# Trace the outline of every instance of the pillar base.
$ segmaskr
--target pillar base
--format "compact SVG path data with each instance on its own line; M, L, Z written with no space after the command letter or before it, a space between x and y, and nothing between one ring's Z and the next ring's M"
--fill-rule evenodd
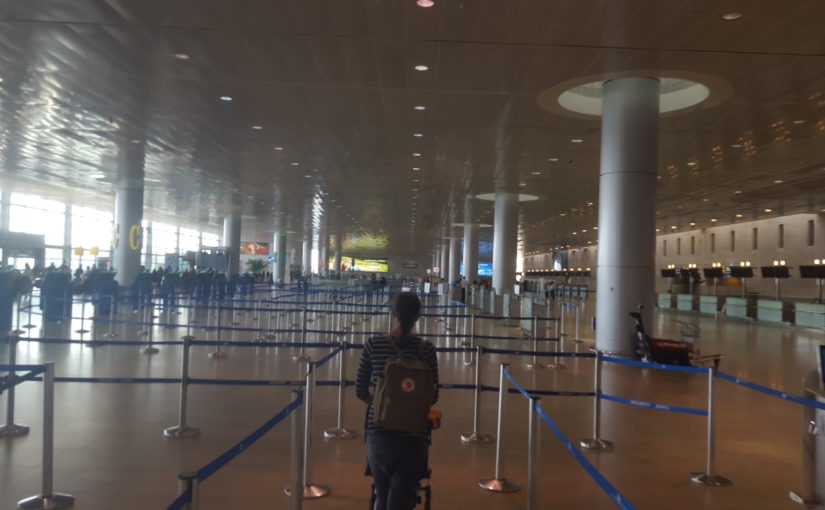
M25 499L18 502L18 509L25 510L58 510L71 507L74 503L74 497L70 495L57 493L50 496L34 496Z
M322 498L331 494L331 489L324 485L312 484L308 484L310 485L305 485L304 490L303 499L317 499Z
M29 427L12 423L11 424L7 424L0 427L0 438L8 438L21 437L29 434Z
M816 498L812 499L807 499L796 492L792 490L789 494L789 498L796 503L806 505L818 505L822 503L822 501Z
M492 442L493 438L491 435L481 433L473 431L474 432L466 432L461 434L460 436L462 443L469 444L487 444Z
M196 437L200 435L200 430L197 428L184 425L178 425L164 429L163 433L164 437L172 439L180 439L191 438Z
M311 356L304 354L300 355L294 355L292 359L295 361L306 362L311 360Z
M521 489L521 485L505 478L498 479L494 478L484 479L479 481L479 486L483 489L488 491L505 493L516 492Z
M227 357L228 356L226 352L220 351L215 351L207 354L210 359L223 359Z
M715 487L728 487L732 485L732 481L722 476L709 474L701 472L696 472L690 474L692 483Z
M596 451L613 451L613 442L599 438L591 438L589 439L584 439L580 441L580 446L584 449Z
M347 440L356 438L358 435L355 431L345 428L332 428L324 431L324 436L326 439L337 440Z
M525 365L526 368L531 369L541 369L548 368L547 366L540 363L529 363Z
M159 351L159 349L152 347L145 347L140 351L144 354L157 354Z

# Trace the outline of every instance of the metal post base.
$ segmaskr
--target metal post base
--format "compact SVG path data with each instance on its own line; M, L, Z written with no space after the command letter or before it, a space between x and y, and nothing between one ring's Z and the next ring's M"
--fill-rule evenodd
M716 487L727 487L732 485L732 481L724 477L717 475L711 475L701 472L695 472L690 475L693 483Z
M22 327L28 329L34 328L37 326L33 324L26 324Z
M152 347L145 347L140 351L144 354L157 354L159 351L159 349Z
M465 361L463 362L464 366L474 366L474 362L472 361Z
M25 499L18 502L18 509L25 510L57 510L71 507L74 503L74 497L70 495L57 493L50 496L34 496Z
M359 435L355 431L345 428L332 428L324 431L324 436L326 439L337 440L343 440L354 439Z
M300 361L304 362L312 360L310 359L312 358L308 355L305 354L301 355L295 355L292 357L293 361Z
M547 368L550 369L562 369L566 368L566 365L559 363L550 363L544 366Z
M531 369L542 369L547 368L547 366L540 363L529 363L525 365L526 368Z
M491 435L480 433L474 431L472 432L466 432L461 434L460 436L462 443L471 444L487 444L492 442L493 438Z
M0 438L6 438L21 437L27 435L29 432L29 427L12 423L0 426Z
M264 334L264 338L270 340L275 339L277 338L277 334L273 333L269 333L265 335Z
M794 502L799 504L808 505L818 505L822 503L820 499L806 499L795 491L791 491L789 494L789 498Z
M589 450L600 451L612 451L613 447L613 442L599 438L591 438L589 439L584 439L580 441L580 446L585 449Z
M479 481L479 486L483 489L493 492L501 492L503 493L516 492L521 489L521 485L515 482L503 478L501 479L490 478L488 479L483 479Z
M147 336L151 333L148 330L138 331L137 335L143 336Z
M182 439L196 437L200 435L200 430L197 428L184 425L179 425L165 428L163 432L164 437L172 439Z
M25 332L24 330L17 328L19 329L12 330L10 334L19 335ZM77 332L79 332L78 330ZM86 332L88 332L87 330Z
M331 493L331 489L324 485L309 484L311 485L305 485L303 499L316 499L321 498L327 496Z
M222 351L216 351L208 353L208 357L211 359L223 359L227 357L227 353Z
M107 333L102 335L102 337L112 339L117 337L118 336L117 333L111 332L113 333Z

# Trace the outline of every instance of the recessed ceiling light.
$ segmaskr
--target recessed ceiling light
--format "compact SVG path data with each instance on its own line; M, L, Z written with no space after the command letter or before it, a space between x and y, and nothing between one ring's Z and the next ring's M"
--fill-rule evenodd
M303 176L306 178L311 178L311 175L307 174Z
M297 162L291 162L291 165L294 166L299 166L299 163Z
M417 153L413 153L412 156L417 157L421 157L421 155L423 154L415 152Z
M676 226L671 226L671 229L675 229L678 227Z
M423 133L414 133L413 137L422 137L424 136Z
M416 2L419 7L428 8L433 6L435 1L431 0L417 0L417 2Z
M710 221L714 223L718 221L716 218L711 218Z
M252 128L254 130L262 130L262 126L258 125L253 125Z
M552 157L548 158L548 161L552 162L556 162L560 160L559 159L555 157Z
M688 164L686 165L690 166L694 166L698 163L691 161L686 163Z
M102 179L106 177L106 175L104 174L97 174L90 176L94 179Z
M571 142L574 143L583 143L583 139L574 138L576 139L571 139Z
M775 180L774 183L777 184L781 184L784 182L781 180Z
M531 172L532 175L541 175L541 172L535 171Z
M736 190L735 189L734 194L740 194L744 192L741 190Z
M736 214L736 216L735 214L736 218L741 218L744 216L741 214Z
M802 124L806 121L799 119L797 120L792 121L793 124Z
M426 71L430 68L426 65L417 65L413 67L415 68L414 69L418 71Z
M426 106L422 105L418 105L414 106L414 108L415 110L422 111L426 109Z
M283 149L283 147L281 146L276 146L275 145L274 150L278 151L282 151Z
M743 14L740 12L728 12L730 13L726 13L721 16L723 20L729 21L738 20L742 18Z
M740 144L731 144L731 147L734 148L740 148L743 146Z
M191 57L187 54L183 53L175 53L174 56L176 59L183 60L189 60L190 58Z
M419 167L413 167L412 170L415 171L419 171L422 169Z
M219 99L226 102L230 102L234 99L230 96L220 96L220 98Z
M132 138L131 143L136 144L142 143L141 142L141 140L137 139L133 139Z
M705 202L709 202L709 199L707 198L703 198L702 201Z
M770 213L774 211L773 210L769 208L768 208L764 209L765 214L766 213Z
M694 226L697 224L694 222L690 222L689 224L690 226Z

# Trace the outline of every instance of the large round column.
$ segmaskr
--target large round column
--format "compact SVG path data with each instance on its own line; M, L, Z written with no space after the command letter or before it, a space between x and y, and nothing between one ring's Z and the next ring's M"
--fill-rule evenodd
M596 346L601 350L632 355L632 341L634 326L628 314L641 303L644 307L643 318L648 327L652 327L652 312L654 303L655 219L659 101L659 81L651 78L626 78L606 82L603 87L603 100L599 210Z
M508 294L512 293L515 280L517 249L518 212L519 196L518 192L505 188L496 189L495 198L494 224L493 269L493 286L497 295Z
M224 218L222 240L222 244L226 249L226 271L229 276L240 273L240 255L241 233L241 218L240 214L234 213L228 215Z
M459 279L460 258L461 254L459 245L460 239L457 237L451 237L449 240L449 258L448 275L447 277L449 285L451 286Z
M326 219L322 218L319 233L319 244L317 252L318 258L318 272L322 277L326 277L329 264L328 251L329 241L329 237L327 232Z
M446 280L449 276L449 240L442 240L440 244L440 271L439 276Z
M475 220L475 198L471 196L465 197L464 220L464 229L463 252L464 274L468 281L472 282L477 277L479 242L479 225Z
M334 255L334 271L338 272L341 270L342 256L343 234L340 230L335 236Z
M274 274L273 279L276 283L284 281L285 274L287 270L287 234L284 232L275 233L274 246L274 256L275 260L274 269Z
M115 196L114 230L115 236L113 243L113 267L116 272L115 278L120 286L131 287L140 271L141 262L140 257L143 243L142 216L144 193L143 181L144 177L144 156L142 147L136 146L134 149L130 147L119 152L117 158L118 172ZM74 228L82 228L82 225L74 225Z

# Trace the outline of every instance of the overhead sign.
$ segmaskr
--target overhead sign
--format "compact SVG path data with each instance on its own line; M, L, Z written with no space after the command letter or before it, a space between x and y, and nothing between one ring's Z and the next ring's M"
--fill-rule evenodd
M414 262L404 262L403 264L403 268L406 269L417 269L419 268L419 264Z

